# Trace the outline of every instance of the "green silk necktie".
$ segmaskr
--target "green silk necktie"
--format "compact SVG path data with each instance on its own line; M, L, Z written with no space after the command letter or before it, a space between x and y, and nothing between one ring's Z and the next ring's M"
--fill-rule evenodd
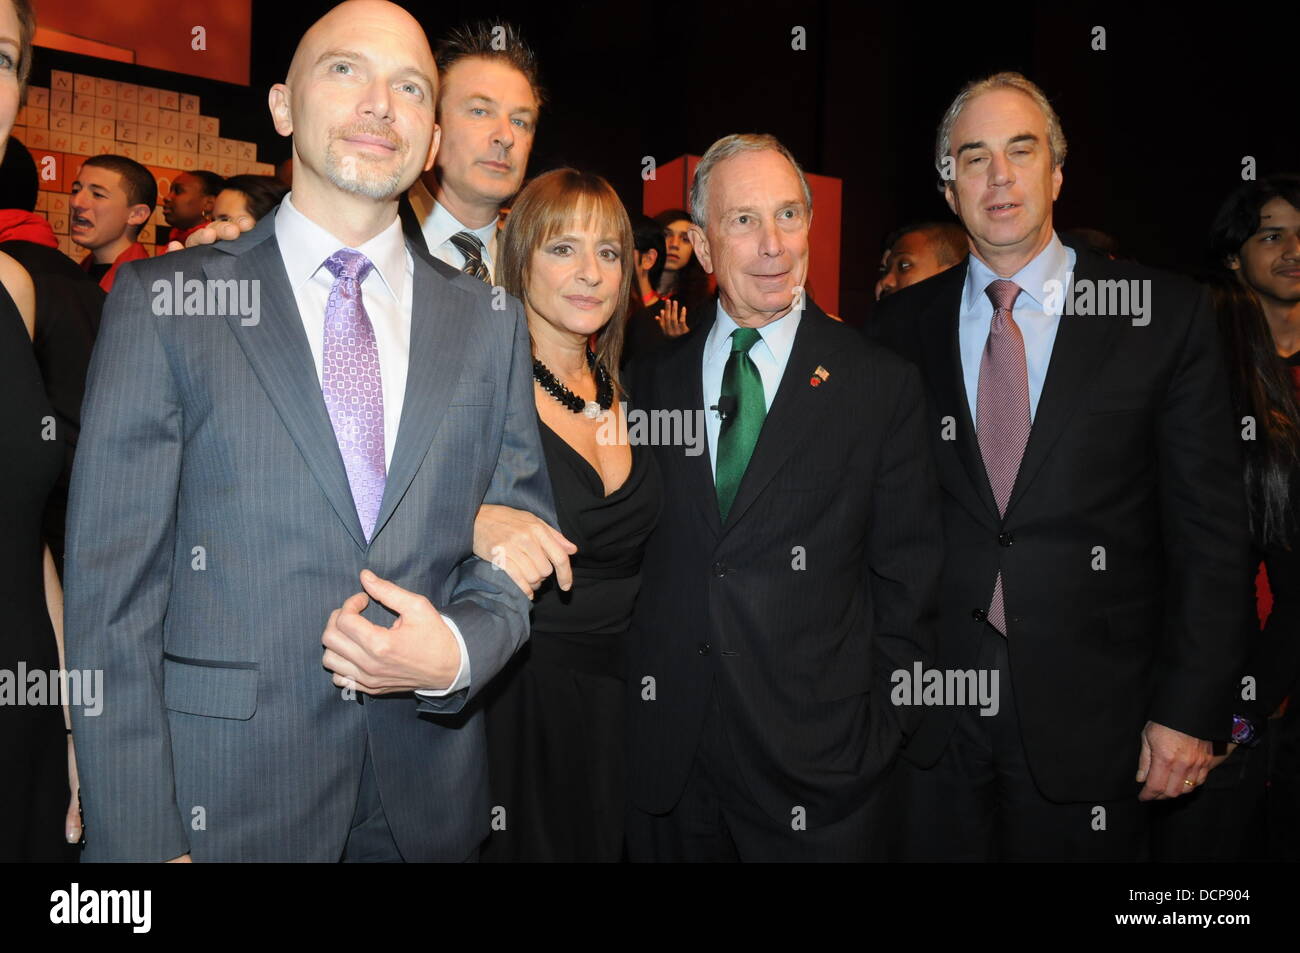
M759 330L752 328L737 328L731 335L732 348L723 375L720 404L731 407L720 427L715 480L721 521L725 523L733 501L758 439L766 413L765 395L761 377L748 352L760 339Z

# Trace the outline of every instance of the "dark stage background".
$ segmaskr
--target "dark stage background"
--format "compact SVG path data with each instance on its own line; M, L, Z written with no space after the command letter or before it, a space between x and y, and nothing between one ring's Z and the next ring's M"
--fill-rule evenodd
M537 51L550 102L543 112L529 174L566 163L604 174L632 208L640 208L642 156L651 155L661 164L687 152L700 154L719 136L736 131L767 131L783 139L808 170L844 179L840 313L854 323L869 317L881 240L891 229L908 220L951 216L935 187L932 154L935 125L949 101L964 81L1001 69L1019 69L1044 88L1060 113L1069 145L1063 191L1056 210L1058 229L1089 226L1116 235L1125 254L1162 267L1193 272L1201 261L1203 235L1218 202L1241 178L1243 156L1254 156L1259 174L1300 168L1295 75L1297 17L1274 4L1269 15L1250 14L1246 5L1219 7L1221 19L1194 18L1181 5L1158 11L1050 11L984 6L965 13L911 2L876 11L841 3L512 3L481 2L405 3L433 37L461 20L497 16L516 22ZM264 91L282 77L301 33L332 3L253 1L251 84L246 88L41 49L32 82L47 82L49 68L92 71L101 76L180 88L198 93L223 116L222 136L257 141L260 157L279 162L289 151L269 126ZM791 50L791 29L806 27L807 50ZM1106 29L1106 50L1091 49L1094 26Z

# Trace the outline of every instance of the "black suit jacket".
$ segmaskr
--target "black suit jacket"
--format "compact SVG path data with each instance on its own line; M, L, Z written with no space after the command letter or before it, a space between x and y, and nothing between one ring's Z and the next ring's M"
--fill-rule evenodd
M678 445L655 448L665 485L665 506L644 558L642 588L632 625L630 682L631 799L647 812L664 813L677 802L687 779L710 697L715 693L745 781L764 811L787 824L801 806L809 829L833 823L860 806L867 791L893 759L913 712L893 709L889 701L890 674L932 654L932 609L943 543L918 371L809 303L801 318L789 360L726 524L721 526L707 445L694 457ZM634 408L690 412L703 409L702 361L713 313L692 334L671 343L635 370L629 395Z
M939 667L972 669L984 624L976 617L988 607L997 571L1002 571L1012 677L1027 758L1040 792L1058 802L1132 797L1142 729L1148 719L1201 738L1223 738L1229 730L1235 676L1242 658L1249 546L1238 440L1209 297L1193 282L1132 263L1113 262L1079 248L1074 280L1150 280L1152 312L1144 327L1123 316L1062 315L1026 452L1004 518L998 515L975 435L958 352L958 318L967 265L958 266L887 298L871 331L920 368L927 391L926 427L939 469L947 546L939 610ZM954 709L930 709L906 756L924 766L937 760L952 730Z

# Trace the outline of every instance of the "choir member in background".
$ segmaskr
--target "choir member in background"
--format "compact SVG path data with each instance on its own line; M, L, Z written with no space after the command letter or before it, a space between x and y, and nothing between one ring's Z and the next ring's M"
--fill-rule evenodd
M1234 691L1230 742L1202 791L1162 806L1154 826L1153 859L1164 861L1296 860L1300 855L1300 765L1296 757L1300 709L1294 698L1300 683L1300 486L1300 175L1277 174L1241 185L1223 204L1212 227L1210 281L1228 366L1235 422L1240 428L1245 459L1244 478L1253 548L1252 564L1260 566L1256 609L1245 622L1251 648Z

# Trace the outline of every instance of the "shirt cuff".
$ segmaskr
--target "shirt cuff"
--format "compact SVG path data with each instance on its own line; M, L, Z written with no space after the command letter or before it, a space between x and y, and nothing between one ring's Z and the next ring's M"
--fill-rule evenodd
M442 689L417 690L416 694L428 697L443 697L461 690L470 683L470 664L466 644L457 624L449 617L443 614L442 619L449 628L457 641L461 660L458 672L450 687Z

